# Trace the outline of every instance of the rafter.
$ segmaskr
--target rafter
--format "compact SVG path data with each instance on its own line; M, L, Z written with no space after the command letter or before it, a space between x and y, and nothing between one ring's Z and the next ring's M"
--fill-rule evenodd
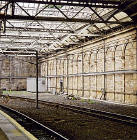
M110 0L57 0L59 1L52 0L48 1L50 0L0 0L3 1L18 2L33 3L43 4L56 5L64 5L62 6L66 5L71 6L77 6L88 7L92 7L107 8L118 8L121 3L120 1Z
M7 12L1 12L0 13L0 20L7 22L6 26L6 33L1 33L0 40L0 47L4 48L4 49L9 47L13 48L17 48L19 49L24 47L31 48L38 51L45 49L45 53L52 53L53 50L59 51L60 50L67 49L67 46L72 46L75 44L81 43L80 41L87 38L91 39L101 35L110 29L115 29L115 27L120 27L120 26L133 24L132 18L131 20L125 15L126 19L124 19L124 15L120 15L124 9L121 9L121 4L123 4L123 0L2 0L2 4L0 7L2 11L4 11L7 7ZM119 14L119 18L115 17L116 14ZM61 34L55 34L59 32Z
M4 38L12 38L25 39L37 39L41 38L43 40L55 40L55 38L54 37L50 37L46 36L46 37L32 36L25 36L11 35L0 35L1 39Z
M16 27L6 27L7 31L16 31L29 32L43 32L47 33L45 32L54 33L73 33L73 31L65 29L53 29L43 28L45 29L39 28L30 28Z
M19 42L14 42L14 47L12 46L13 44L11 41L0 41L0 48L6 48L10 46L10 44L13 48L16 48L19 44L21 49L23 45L23 47L26 46L30 46L32 44L29 42L25 42L17 41Z
M113 24L131 24L134 22L128 22L130 21L125 22L115 21L102 21L96 20L86 19L76 18L70 19L70 18L68 19L60 17L46 17L38 16L40 17L30 16L26 16L16 15L12 16L10 15L6 15L0 14L0 19L6 18L8 20L26 20L30 21L28 20L43 21L53 21L58 22L62 21L67 22L72 22L87 23L93 24L96 23L106 23L110 24L108 23Z

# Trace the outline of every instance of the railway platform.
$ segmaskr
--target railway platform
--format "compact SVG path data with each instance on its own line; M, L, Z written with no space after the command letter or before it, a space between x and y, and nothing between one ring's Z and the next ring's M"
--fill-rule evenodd
M84 99L76 100L70 100L66 98L66 95L56 95L49 93L39 93L39 100L44 101L50 102L63 104L68 105L78 106L84 108L95 109L104 111L109 112L116 113L124 115L132 116L133 117L137 117L137 105L123 104L115 102L106 101L100 100L102 101L98 100L91 100L89 101ZM11 96L20 97L26 98L35 99L36 99L36 93L21 93L23 94L17 93L8 94Z
M0 140L32 140L33 138L35 139L31 134L22 127L13 119L5 113L4 112L0 110Z

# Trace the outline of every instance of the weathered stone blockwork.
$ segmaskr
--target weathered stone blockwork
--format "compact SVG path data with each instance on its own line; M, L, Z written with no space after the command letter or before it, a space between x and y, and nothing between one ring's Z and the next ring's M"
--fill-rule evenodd
M26 79L27 77L31 77L35 76L35 65L33 64L27 63L30 62L35 62L35 61L34 57L14 57L1 55L0 58L0 89L13 90L25 90L26 88Z
M137 103L137 50L136 33L136 29L132 28L128 28L121 31L117 31L116 33L110 34L102 38L91 41L84 43L83 48L79 48L74 50L73 49L69 50L64 54L59 54L55 56L51 57L43 62L41 66L41 72L43 77L47 77L47 81L50 83L48 87L49 91L53 91L60 92L60 79L62 79L64 87L64 92L69 92L67 93L87 98L96 99L104 99L117 102L135 104Z

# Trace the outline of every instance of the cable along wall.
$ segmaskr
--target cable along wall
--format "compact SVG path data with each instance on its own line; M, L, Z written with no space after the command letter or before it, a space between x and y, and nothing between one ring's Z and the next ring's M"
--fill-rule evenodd
M43 62L41 66L41 72L42 76L47 78L50 86L47 88L51 92L56 91L58 94L60 91L60 80L63 80L63 90L65 93L72 94L78 96L87 98L94 99L108 100L118 102L132 104L137 104L137 50L136 33L136 29L132 30L123 32L120 31L117 35L115 35L106 39L102 39L101 41L93 43L82 48L77 49L69 51L65 54L50 58Z

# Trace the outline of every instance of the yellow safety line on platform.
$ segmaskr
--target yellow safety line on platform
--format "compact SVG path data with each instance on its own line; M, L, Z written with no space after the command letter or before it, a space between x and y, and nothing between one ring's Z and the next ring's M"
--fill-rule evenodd
M5 117L14 125L16 125L14 126L18 128L16 129L18 129L24 134L31 140L39 140L31 134L31 133L24 129L25 128L21 126L21 125L8 115L2 111L0 109L0 114L1 114Z

